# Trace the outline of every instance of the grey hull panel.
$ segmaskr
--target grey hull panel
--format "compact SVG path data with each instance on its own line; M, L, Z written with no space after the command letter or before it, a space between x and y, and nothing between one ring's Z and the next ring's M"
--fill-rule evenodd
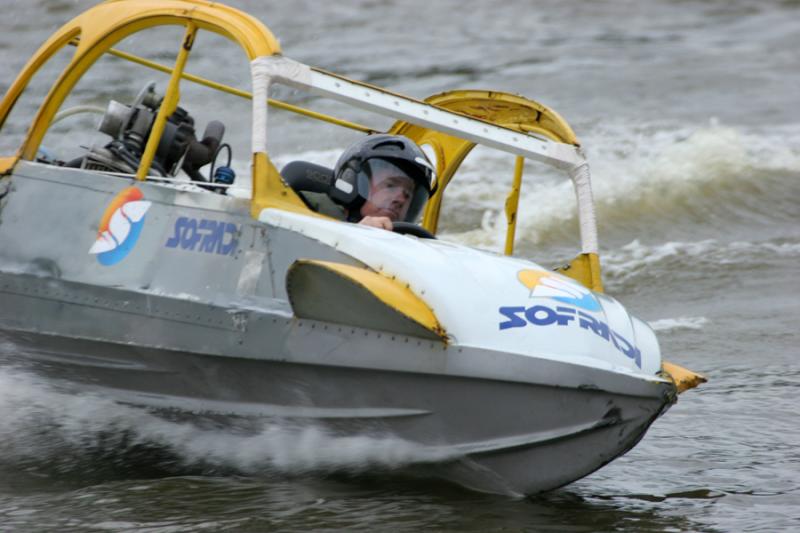
M81 339L118 346L220 356L221 360L234 357L278 362L340 367L344 369L359 368L468 377L591 390L596 389L624 395L651 396L662 382L654 377L652 381L593 368L515 354L461 346L449 347L441 342L397 334L294 318L286 301L277 300L261 301L258 306L226 304L187 299L183 296L143 290L134 291L32 275L0 271L0 330L29 332L64 338Z
M639 442L658 415L623 422L619 421L607 424L600 423L596 427L572 434L567 434L557 439L483 453L471 454L460 461L446 466L442 471L442 477L474 490L511 495L529 495L563 486L592 473L611 461L627 452Z

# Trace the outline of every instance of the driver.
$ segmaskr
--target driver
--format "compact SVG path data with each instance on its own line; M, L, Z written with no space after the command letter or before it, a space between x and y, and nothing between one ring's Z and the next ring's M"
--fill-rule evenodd
M378 134L362 138L343 152L334 169L334 176L331 189L328 195L336 203L344 208L343 216L345 220L392 231L394 222L415 222L426 202L434 191L436 179L434 168L424 152L409 138L398 135Z
M370 169L371 175L369 193L366 201L359 210L361 217L360 224L392 230L394 221L405 220L412 200L416 184L404 171L395 165L380 159L374 159L366 162Z

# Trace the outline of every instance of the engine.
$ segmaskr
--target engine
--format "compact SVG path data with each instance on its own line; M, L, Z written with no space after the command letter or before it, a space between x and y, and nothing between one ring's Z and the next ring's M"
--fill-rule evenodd
M226 128L221 122L214 120L207 125L201 140L197 140L194 119L185 109L178 107L168 118L151 165L150 174L173 178L181 169L195 182L223 185L231 185L236 177L229 165L232 157L230 146L221 142ZM98 128L113 139L103 147L91 147L83 156L67 162L65 166L113 173L135 174L139 165L163 98L155 92L155 82L150 82L141 90L132 104L128 105L111 100ZM225 148L228 152L228 166L214 168L219 152ZM223 193L227 188L208 184L208 189ZM200 169L211 163L208 177L201 174Z

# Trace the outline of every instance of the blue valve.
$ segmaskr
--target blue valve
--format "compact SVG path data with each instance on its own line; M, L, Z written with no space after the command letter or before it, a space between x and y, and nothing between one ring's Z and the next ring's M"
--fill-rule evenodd
M227 166L221 166L216 169L214 175L214 183L217 183L227 185L233 185L236 175L233 169Z

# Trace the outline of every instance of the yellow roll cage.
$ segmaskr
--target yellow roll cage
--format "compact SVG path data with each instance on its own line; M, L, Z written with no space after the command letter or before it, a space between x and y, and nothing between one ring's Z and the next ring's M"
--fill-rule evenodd
M250 15L221 4L204 0L107 0L70 20L47 40L27 63L0 103L0 128L4 123L12 108L37 71L62 48L71 44L76 48L71 60L45 98L20 147L14 155L0 154L0 175L10 173L18 160L34 160L42 140L56 113L77 82L99 57L106 53L170 74L170 80L137 172L137 180L146 179L168 116L175 110L180 98L180 83L182 79L245 98L253 98L253 94L183 72L199 29L217 33L239 44L251 62L260 57L282 55L279 43L267 27ZM519 96L493 91L457 90L430 96L424 102L433 106L525 134L531 134L577 147L579 143L572 129L556 112L541 104ZM423 226L434 234L437 230L444 191L475 142L402 120L390 127L389 132L405 135L420 144L428 144L435 151L439 186L424 212ZM310 212L294 191L284 182L265 150L254 149L252 156L252 189L251 213L256 218L263 208L270 207L302 212ZM131 34L148 28L166 25L184 26L185 32L173 66L162 65L113 48L115 44ZM561 271L592 289L602 291L599 260L596 251L583 252ZM517 155L513 183L504 205L508 225L504 252L509 255L513 254L524 158ZM269 105L366 133L373 133L371 128L269 98Z

